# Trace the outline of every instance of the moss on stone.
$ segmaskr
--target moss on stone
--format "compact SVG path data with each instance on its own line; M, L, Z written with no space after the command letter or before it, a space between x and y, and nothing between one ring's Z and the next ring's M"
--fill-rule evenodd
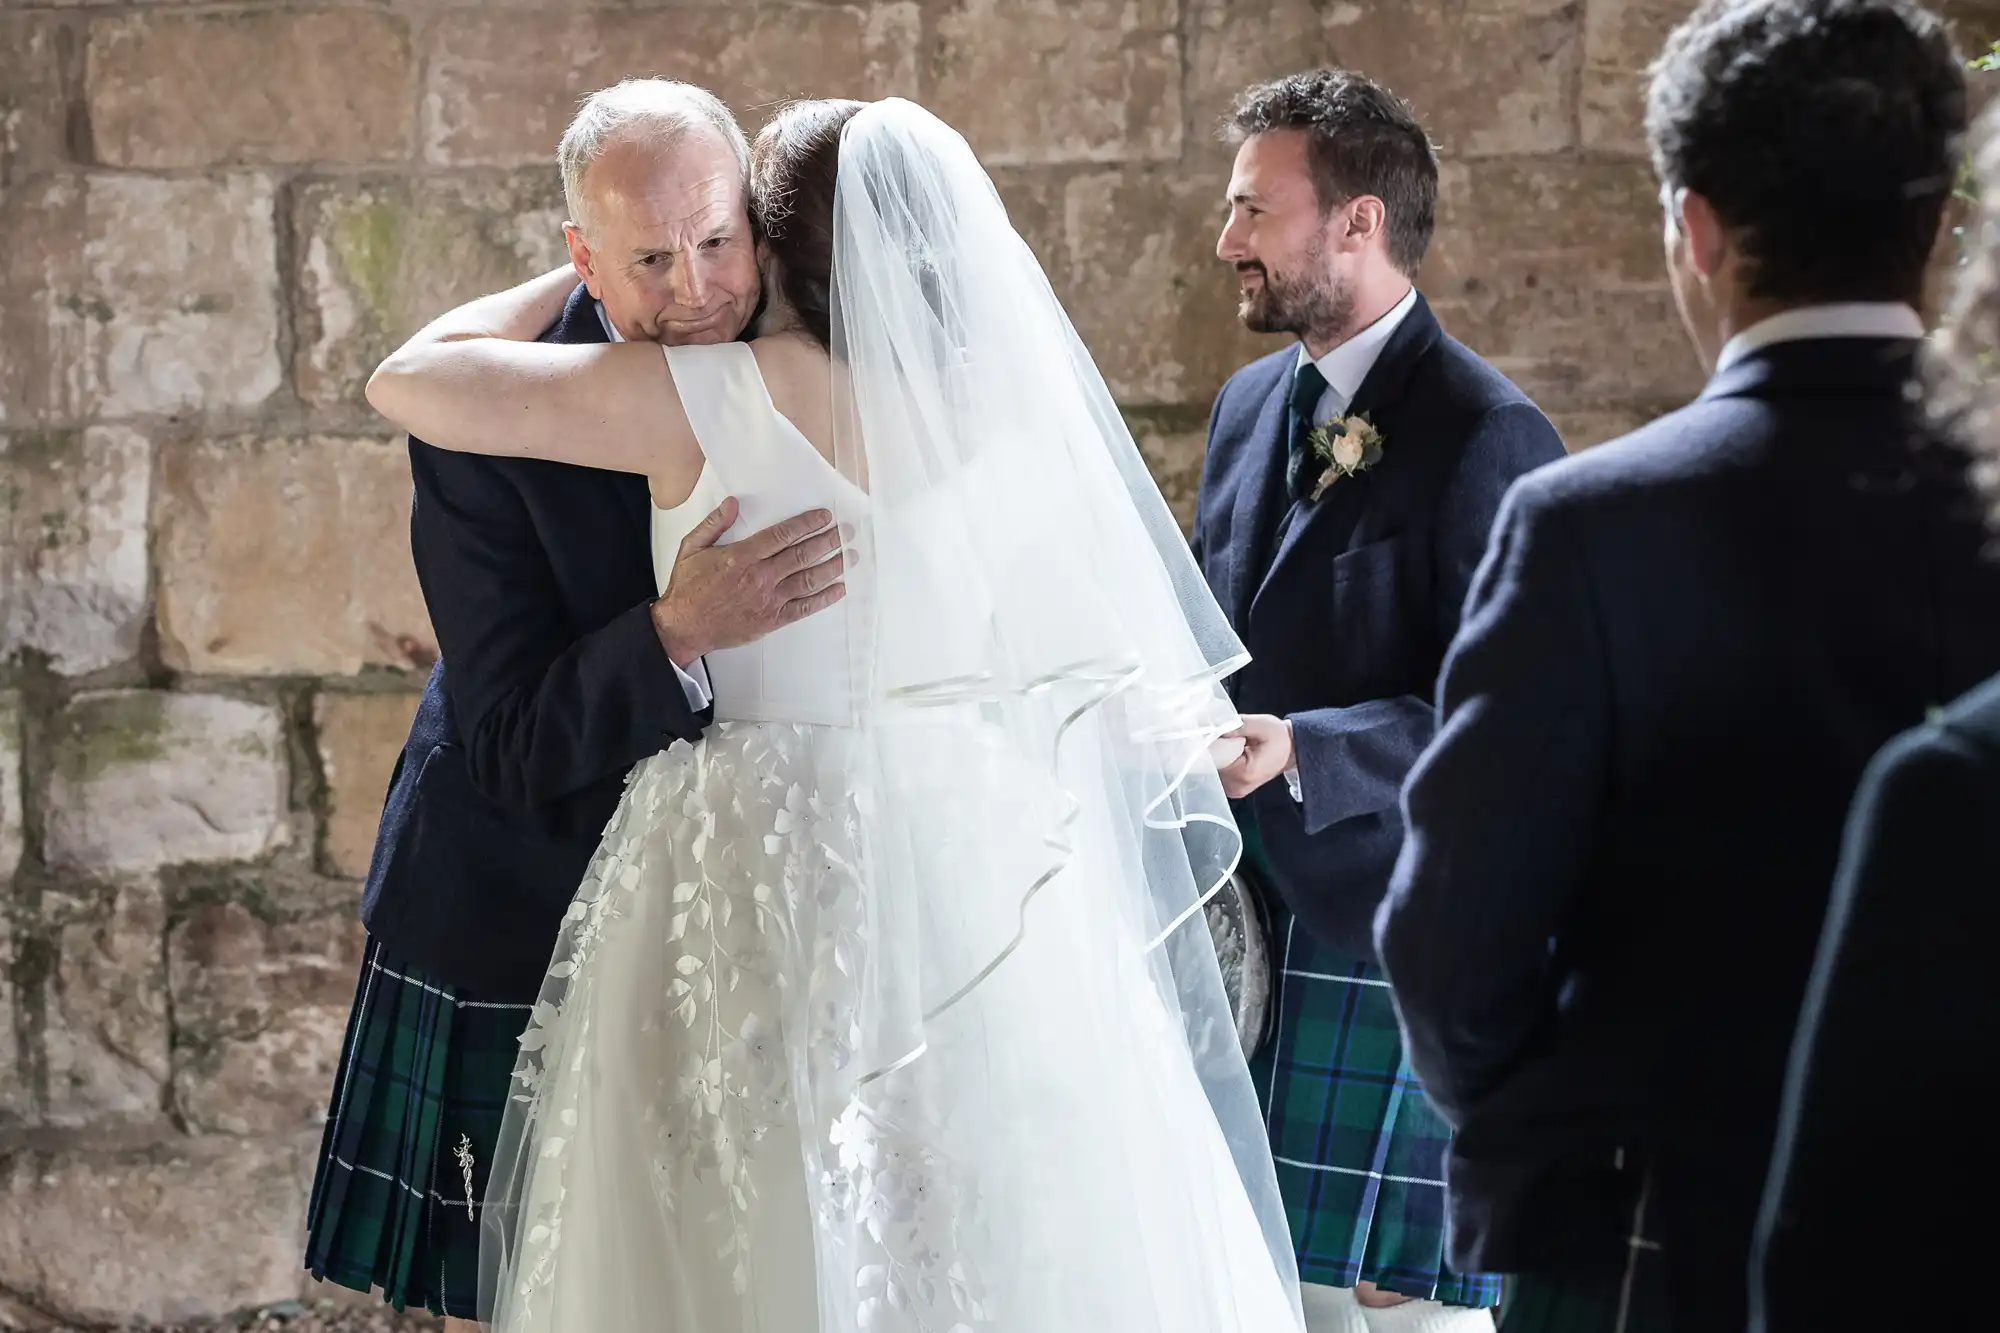
M4 449L0 451L7 464L7 471L26 475L32 472L43 472L73 462L81 453L81 431L74 429L18 431L6 436Z
M403 209L372 194L363 202L339 215L332 224L332 246L342 271L361 294L371 314L387 324L405 240L405 219Z
M109 324L113 319L115 313L107 301L100 297L68 296L61 301L61 305L71 313L82 319L87 319L102 324Z
M63 776L73 782L88 782L113 768L156 761L166 756L170 724L166 715L164 695L144 691L106 695L78 702L64 717L57 764Z

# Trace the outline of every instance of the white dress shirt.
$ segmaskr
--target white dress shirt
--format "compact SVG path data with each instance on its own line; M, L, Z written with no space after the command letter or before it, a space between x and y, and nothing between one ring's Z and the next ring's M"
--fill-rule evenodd
M712 691L705 663L698 658L692 665L692 671L685 670L670 659L670 664L681 684L691 709L697 714L708 708L712 701ZM594 306L601 325L612 342L626 341L608 317L601 302L595 302Z
M1922 339L1926 331L1917 310L1899 302L1858 302L1808 306L1789 310L1756 323L1728 340L1718 358L1716 370L1718 374L1762 348L1783 342L1814 339L1852 337Z
M1316 364L1328 386L1314 409L1312 424L1318 426L1343 415L1393 334L1415 306L1417 293L1414 287L1393 308L1368 327L1319 358ZM1301 367L1311 358L1302 342L1298 351L1298 363Z
M1416 304L1418 291L1413 287L1394 307L1365 329L1316 360L1316 364L1327 385L1313 412L1312 425L1319 426L1344 415L1387 343ZM1295 763L1283 774L1294 801L1302 802L1303 796L1298 770ZM1298 364L1301 368L1311 359L1302 341L1298 353Z

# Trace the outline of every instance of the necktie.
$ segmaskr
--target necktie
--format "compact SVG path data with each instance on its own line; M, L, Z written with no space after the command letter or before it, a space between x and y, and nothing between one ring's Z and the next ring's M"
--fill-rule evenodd
M1295 371L1289 408L1288 466L1287 470L1288 492L1295 499L1307 492L1323 466L1313 454L1307 440L1312 430L1314 412L1328 387L1327 382L1315 363L1306 360Z

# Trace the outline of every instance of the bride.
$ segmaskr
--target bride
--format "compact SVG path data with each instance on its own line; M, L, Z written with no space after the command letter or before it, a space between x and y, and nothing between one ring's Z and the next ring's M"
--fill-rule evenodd
M680 743L637 766L568 915L518 1063L485 1214L480 1315L502 1333L847 1333L851 1330L1047 1333L1268 1333L1300 1327L1296 1271L1261 1123L1200 908L1241 850L1207 748L1237 723L1218 681L1246 658L1196 570L1095 368L964 139L915 104L793 103L758 136L751 174L769 302L753 341L710 346L537 344L575 283L567 268L445 315L382 365L369 397L389 417L442 448L537 457L646 475L654 498L654 551L663 586L681 537L726 495L740 499L739 532L806 508L829 508L841 522L848 596L829 610L707 660L717 719L699 745Z

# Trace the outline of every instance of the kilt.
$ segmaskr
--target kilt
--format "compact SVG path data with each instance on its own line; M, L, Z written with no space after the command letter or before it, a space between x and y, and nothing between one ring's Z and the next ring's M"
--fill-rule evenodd
M1498 1333L1672 1333L1673 1327L1664 1260L1655 1252L1637 1254L1630 1275L1615 1270L1583 1274L1529 1273L1507 1277Z
M530 1006L483 1001L396 963L372 937L367 945L327 1118L308 1214L305 1266L316 1278L359 1291L377 1290L397 1310L412 1306L459 1319L477 1318L479 1219L490 1164Z
M1627 1236L1625 1263L1570 1271L1511 1274L1506 1278L1498 1333L1672 1333L1674 1324L1668 1264L1662 1243L1647 1234L1646 1200L1651 1191L1650 1181L1640 1192Z
M1446 1198L1443 1166L1452 1131L1427 1101L1405 1058L1388 983L1379 969L1325 947L1276 902L1268 904L1278 959L1276 1033L1251 1066L1264 1114L1302 1282L1347 1287L1369 1280L1385 1291L1462 1306L1493 1307L1502 1289L1497 1275L1459 1275L1445 1263ZM1245 827L1246 854L1269 881L1253 827Z

